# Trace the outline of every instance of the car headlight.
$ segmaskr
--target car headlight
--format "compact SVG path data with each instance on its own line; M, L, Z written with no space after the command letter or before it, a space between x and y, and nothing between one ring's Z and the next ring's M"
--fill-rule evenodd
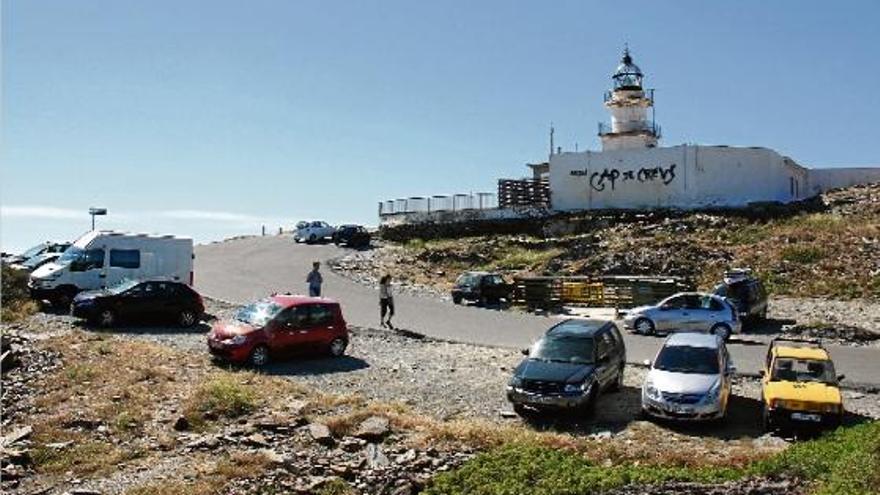
M523 379L518 376L513 376L509 382L509 387L516 388L520 388L522 385L522 380Z
M702 401L704 403L713 403L717 401L720 393L721 385L721 381L717 380L709 390L704 397Z
M589 391L592 384L592 380L586 379L583 383L565 384L563 388L563 392L571 394L576 393L585 393Z
M229 339L225 342L229 345L240 345L244 343L247 339L248 338L244 335L237 335Z
M646 395L650 398L656 400L660 400L661 395L658 389L654 386L652 382L646 382L645 389Z

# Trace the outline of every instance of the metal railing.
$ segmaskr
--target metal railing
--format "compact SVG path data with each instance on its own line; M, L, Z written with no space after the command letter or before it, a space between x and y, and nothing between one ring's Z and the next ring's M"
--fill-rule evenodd
M628 96L627 99L644 98L651 101L652 105L654 98L654 89L643 89L642 91L643 95L637 96L636 95ZM604 93L604 102L606 103L614 99L615 90L609 90ZM637 90L624 90L627 91L633 92Z
M379 216L392 215L410 213L494 209L499 207L496 193L486 192L478 193L443 195L438 195L423 197L413 197L390 200L379 202Z
M627 130L622 130L614 131L611 124L603 122L598 122L598 136L617 134L642 133L649 133L658 138L662 135L661 126L655 122L651 121L646 121L644 122L627 122L626 124Z

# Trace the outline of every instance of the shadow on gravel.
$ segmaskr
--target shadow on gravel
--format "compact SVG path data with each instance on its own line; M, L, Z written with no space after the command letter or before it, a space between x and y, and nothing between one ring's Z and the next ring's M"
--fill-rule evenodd
M576 434L594 434L598 431L608 431L615 433L622 431L632 422L649 420L661 427L686 435L717 438L724 440L736 439L746 437L757 438L764 434L761 422L761 405L759 401L735 395L730 398L727 415L724 420L707 422L678 422L647 418L641 414L641 388L627 386L619 391L601 395L593 411L576 413L540 413L530 414L523 418L524 422L534 428L540 430L548 430Z
M768 335L781 334L783 327L796 324L796 320L790 319L782 319L768 318L761 321L749 322L744 324L743 333L746 335L750 334L757 335Z
M337 358L310 358L294 357L284 360L280 360L273 362L266 366L263 372L270 375L287 376L319 375L350 372L368 368L370 367L369 363L361 358L345 355Z
M160 336L202 334L205 335L211 330L211 325L203 321L190 327L183 327L172 324L165 324L153 322L149 322L141 324L127 323L116 324L111 327L106 328L94 325L89 323L84 320L78 320L74 323L77 327L86 331L102 333L123 333L129 335L155 335Z

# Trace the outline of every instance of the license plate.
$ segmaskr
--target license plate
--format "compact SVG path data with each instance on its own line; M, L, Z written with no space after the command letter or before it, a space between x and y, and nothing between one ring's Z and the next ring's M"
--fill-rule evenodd
M791 414L791 419L793 420L815 422L821 422L821 417L819 414L815 414L801 413L796 412Z

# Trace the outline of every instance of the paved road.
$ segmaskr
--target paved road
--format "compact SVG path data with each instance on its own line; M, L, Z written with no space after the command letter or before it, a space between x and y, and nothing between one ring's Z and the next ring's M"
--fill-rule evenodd
M196 247L195 276L196 287L205 295L241 303L264 297L273 292L306 293L305 277L315 260L325 261L345 254L345 250L325 245L297 245L289 237L273 237L241 239ZM526 347L555 322L555 318L470 307L454 306L450 302L398 294L395 298L397 310L395 321L396 326L437 338L478 344L520 348ZM378 295L376 291L332 273L325 265L322 271L324 275L324 295L340 301L349 324L376 328L379 322ZM880 349L839 346L829 346L839 373L845 373L849 383L880 385ZM759 342L729 344L730 352L739 371L755 373L759 370L766 348ZM661 338L627 334L626 339L628 359L634 363L653 358L662 342Z

